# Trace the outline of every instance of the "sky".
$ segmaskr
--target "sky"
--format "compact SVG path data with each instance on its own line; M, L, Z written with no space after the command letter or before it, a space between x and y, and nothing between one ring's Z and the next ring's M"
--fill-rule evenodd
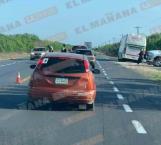
M152 30L161 26L161 0L96 0L33 0L0 0L0 33L7 34L16 34L29 33L38 35L40 39L44 39L57 40L61 42L73 44L82 44L86 41L92 42L94 46L99 46L108 43L118 42L121 38L121 36L130 33L136 33L135 25L141 27L139 32L148 35L152 32ZM114 21L108 21L110 16Z

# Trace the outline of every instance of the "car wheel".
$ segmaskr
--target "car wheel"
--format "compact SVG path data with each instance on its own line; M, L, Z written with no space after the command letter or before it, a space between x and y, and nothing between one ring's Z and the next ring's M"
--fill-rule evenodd
M28 101L27 104L27 110L35 110L36 108L35 103L32 101Z
M123 59L118 58L118 62L125 62L127 60Z
M118 58L118 62L123 62L121 61L123 60Z
M157 67L160 67L161 65L161 57L157 57L159 58L154 59L153 65Z
M87 104L87 110L92 111L96 110L95 109L95 107L94 103L90 104Z
M95 64L92 64L92 69L95 69Z

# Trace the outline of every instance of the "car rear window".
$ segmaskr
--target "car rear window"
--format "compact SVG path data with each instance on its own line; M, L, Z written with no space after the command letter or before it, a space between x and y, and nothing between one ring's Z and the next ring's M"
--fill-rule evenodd
M63 73L67 74L72 73L84 73L85 71L84 62L83 60L67 58L43 58L43 60L40 68L45 75L49 75L55 73Z
M45 48L34 48L33 51L45 51Z
M72 49L74 51L78 49L87 49L87 47L85 46L73 46Z
M88 55L92 55L92 52L89 50L77 50L76 53L79 54Z

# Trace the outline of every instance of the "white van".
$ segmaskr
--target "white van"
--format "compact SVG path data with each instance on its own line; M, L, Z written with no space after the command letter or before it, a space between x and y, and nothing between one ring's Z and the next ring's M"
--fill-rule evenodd
M138 60L139 54L138 56L139 52L143 49L146 50L146 36L142 35L130 34L126 34L128 35L123 36L120 42L120 45L118 53L118 60L121 61L126 59L133 60Z

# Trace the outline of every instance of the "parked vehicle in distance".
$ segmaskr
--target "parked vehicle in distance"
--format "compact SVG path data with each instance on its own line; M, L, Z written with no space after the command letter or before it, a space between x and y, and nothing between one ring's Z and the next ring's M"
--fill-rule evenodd
M161 50L149 50L151 51L147 51L147 58L146 59L148 64L152 64L157 67L160 67L161 65Z
M42 57L47 51L48 50L44 47L35 47L37 48L33 48L31 51L30 56L30 60L34 60L34 59Z
M146 37L143 35L136 35L132 34L128 34L124 36L123 36L120 42L120 45L118 53L118 59L119 61L126 60L138 60L139 55L138 55L143 48L145 52L146 50Z
M29 67L34 68L35 68L30 80L29 87L29 92L28 103L27 107L32 109L32 108L35 104L36 100L37 101L45 99L50 101L48 102L63 102L77 104L80 109L93 109L96 96L96 86L94 76L89 67L89 62L86 56L81 55L72 53L47 53L42 57L40 58L37 64L38 65L32 65Z
M92 50L86 49L77 49L75 53L78 54L86 55L89 61L91 66L92 66L93 70L95 67L96 59L94 54L93 54Z
M72 52L76 53L74 52L78 49L87 49L87 47L83 45L76 45L72 47Z

